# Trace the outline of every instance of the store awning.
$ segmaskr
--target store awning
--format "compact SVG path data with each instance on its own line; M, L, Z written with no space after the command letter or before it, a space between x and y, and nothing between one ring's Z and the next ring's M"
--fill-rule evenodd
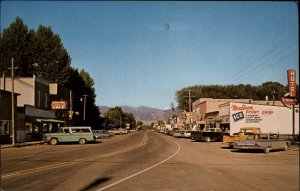
M65 121L53 119L36 119L36 122L43 122L56 123L64 123Z

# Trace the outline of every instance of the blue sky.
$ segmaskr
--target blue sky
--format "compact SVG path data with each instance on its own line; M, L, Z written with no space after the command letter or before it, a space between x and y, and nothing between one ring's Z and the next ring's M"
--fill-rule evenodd
M119 1L112 2L108 1L53 1L3 1L1 5L1 29L7 28L18 15L30 29L36 29L40 24L51 26L52 30L60 36L65 47L71 56L73 67L86 70L94 80L97 97L96 105L117 106L121 105L138 106L143 105L161 109L169 107L171 102L176 104L175 95L176 91L188 86L217 84L221 85L236 84L245 84L258 85L267 81L275 81L287 85L287 69L297 69L297 76L299 75L298 18L297 5L292 2L212 2L191 1L164 2L156 1L152 2L142 1L125 2Z

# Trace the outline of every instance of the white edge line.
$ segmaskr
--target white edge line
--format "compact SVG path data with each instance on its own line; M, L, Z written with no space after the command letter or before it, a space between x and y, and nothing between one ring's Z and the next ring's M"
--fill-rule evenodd
M168 138L170 140L174 142L178 145L178 148L176 152L172 155L166 159L150 167L136 173L122 179L118 181L108 185L104 187L97 190L95 191L102 191L114 186L125 181L134 177L151 169L154 168L159 165L167 161L176 155L180 150L180 145L176 142Z

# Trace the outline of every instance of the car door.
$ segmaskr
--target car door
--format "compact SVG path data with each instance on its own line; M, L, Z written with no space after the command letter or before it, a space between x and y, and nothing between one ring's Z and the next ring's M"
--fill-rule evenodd
M67 128L66 128L62 130L64 131L63 132L60 137L61 137L61 140L59 141L64 142L71 142L72 140L72 134L71 129Z

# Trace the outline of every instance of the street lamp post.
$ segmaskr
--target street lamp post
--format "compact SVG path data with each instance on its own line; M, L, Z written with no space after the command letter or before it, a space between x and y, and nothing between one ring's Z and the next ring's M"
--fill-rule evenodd
M84 102L83 115L83 122L85 126L85 121L86 107L86 97L89 95L84 94L83 97L84 97L83 102ZM81 100L82 102L82 97Z

